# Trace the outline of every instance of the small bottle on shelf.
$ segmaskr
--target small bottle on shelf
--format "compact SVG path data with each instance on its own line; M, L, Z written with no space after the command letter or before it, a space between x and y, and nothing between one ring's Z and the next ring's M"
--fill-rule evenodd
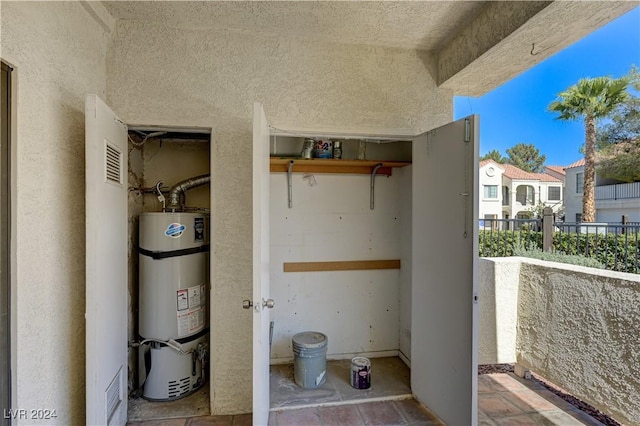
M333 144L333 152L332 150L333 158L336 159L341 159L342 157L342 141L334 141Z

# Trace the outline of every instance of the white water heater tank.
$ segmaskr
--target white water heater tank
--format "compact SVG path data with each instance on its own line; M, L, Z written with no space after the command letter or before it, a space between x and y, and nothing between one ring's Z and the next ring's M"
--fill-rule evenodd
M207 276L208 241L206 233L208 219L204 214L188 213L142 213L140 217L139 256L140 287L139 292L139 334L144 338L152 338L164 340L182 338L195 334L206 327L207 309Z
M139 320L138 333L141 339L153 342L142 348L143 364L140 369L140 375L145 377L143 396L148 399L157 400L176 399L192 392L204 383L204 361L194 352L193 356L177 351L169 345L158 343L171 341L181 343L184 352L193 351L198 344L206 345L208 330L208 275L209 242L208 237L208 215L201 213L141 213L139 228Z

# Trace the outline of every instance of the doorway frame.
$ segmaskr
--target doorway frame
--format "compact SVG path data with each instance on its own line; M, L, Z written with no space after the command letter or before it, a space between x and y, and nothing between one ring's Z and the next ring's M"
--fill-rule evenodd
M202 143L207 143L209 147L209 174L213 177L214 145L214 130L213 126L180 125L164 124L138 124L126 123L127 129L127 134L131 131L180 133L201 134L208 136L208 140L202 140ZM213 302L213 287L214 257L210 248L209 255L209 287L208 291L209 305L209 346L212 347L213 333L213 328L211 327L214 307ZM207 383L204 385L209 387L209 407L210 413L213 413L213 403L214 399L213 384L213 370L210 350L210 355L208 365ZM215 202L215 192L213 189L213 178L210 183L209 196L209 208L211 216L213 214ZM214 238L212 222L210 215L209 227L209 237L210 245ZM135 377L139 380L137 372L138 365L137 354L134 369L136 370ZM138 325L136 320L135 330L136 338L138 333ZM136 291L139 292L139 282L136 286ZM139 279L137 275L138 271L136 266L136 279ZM130 141L128 141L128 146L131 146ZM138 309L136 303L135 312ZM133 254L137 256L137 251Z
M471 367L470 381L470 399L469 403L471 424L477 424L477 355L478 333L478 242L478 224L477 220L479 207L477 187L478 171L479 116L475 115L470 116L453 121L419 134L414 134L408 138L413 141L412 148L413 156L411 164L416 165L416 142L420 142L426 151L426 158L431 157L430 152L434 150L429 139L442 131L448 132L453 127L465 126L460 132L464 136L457 135L464 144L461 146L472 146L471 150L466 149L463 155L458 158L464 158L464 170L463 181L457 184L465 183L463 192L454 194L464 198L456 198L456 202L460 199L464 200L464 231L461 235L467 241L471 241L471 290L468 294L467 289L455 298L463 305L468 304L464 309L469 310L471 323L469 336L471 345L469 359L461 359L462 363ZM355 136L372 135L368 132L363 133L348 131L334 132L318 131L320 132L307 131L283 130L268 124L265 129L261 128L261 134L266 133L270 136L283 131L289 136L326 136L330 137L347 136ZM451 415L457 413L455 406L451 406L448 400L439 397L435 397L433 392L424 393L421 389L422 398L416 391L416 386L412 379L411 390L418 401L424 404L431 402L436 404L429 404L429 408L436 409L433 405L439 405ZM261 389L257 390L254 382L253 396L254 402L254 412L262 406L254 400L265 394L269 395L269 389L265 391ZM262 104L255 102L254 107L254 133L256 129L258 107L264 117L264 111ZM254 325L253 332L253 339L254 347L262 339L260 329ZM412 266L412 299L415 299L416 282L415 268ZM416 352L412 335L411 353L411 359L418 359L421 354ZM440 373L432 364L428 366L432 377L434 372L437 380ZM412 233L416 232L415 209L412 213ZM254 134L254 154L261 151L257 149L256 144L260 143L260 139ZM415 324L422 323L422 318L415 318L412 311L412 330ZM256 287L261 287L262 280L254 280L253 285L255 299ZM412 261L414 265L416 248L414 239L412 247ZM255 361L259 358L254 356L254 372L259 368ZM257 173L258 165L254 158L254 174ZM254 215L256 210L255 203L257 199L254 188ZM256 272L256 258L254 254L254 276ZM414 183L416 171L413 167L412 172ZM415 370L411 369L413 379ZM254 253L256 249L254 238ZM415 199L412 195L412 204ZM412 190L417 186L413 185Z
M5 143L0 143L0 157L2 162L0 178L2 205L2 222L0 236L0 243L3 247L4 254L1 260L3 265L2 282L3 287L0 291L5 292L7 315L6 334L5 338L7 346L6 351L7 371L1 371L7 377L6 394L2 403L8 410L15 406L15 397L17 393L17 384L15 379L16 363L16 313L15 306L16 284L15 274L16 268L16 244L14 220L16 216L15 189L15 168L11 166L16 163L16 132L13 130L17 128L16 111L17 75L15 67L4 60L0 60L2 71L7 73L6 85L3 89L4 95L2 101L6 111L5 129L6 133L2 135ZM12 424L9 418L6 424Z

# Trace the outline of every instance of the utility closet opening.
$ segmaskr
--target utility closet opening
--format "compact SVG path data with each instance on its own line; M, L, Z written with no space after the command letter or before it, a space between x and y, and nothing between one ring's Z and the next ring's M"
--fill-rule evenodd
M210 415L210 335L209 331L210 305L210 274L209 261L211 193L210 188L211 129L198 128L172 128L152 126L128 126L128 178L129 184L128 207L128 297L129 303L128 338L129 342L128 361L128 421L136 421Z
M275 411L326 404L339 405L360 402L411 398L410 369L411 343L411 295L412 219L411 208L412 186L412 138L351 135L314 135L272 130L270 137L270 295L276 303L271 315L270 382L270 410ZM315 367L315 352L323 345L327 362Z

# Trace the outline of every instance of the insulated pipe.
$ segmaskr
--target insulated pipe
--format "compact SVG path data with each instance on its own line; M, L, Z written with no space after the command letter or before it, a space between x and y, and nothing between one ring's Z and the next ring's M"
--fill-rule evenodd
M180 203L181 195L186 191L199 186L206 184L210 182L210 174L206 174L199 176L193 177L178 183L170 188L168 196L167 210L173 210L171 211L179 210L181 207Z

